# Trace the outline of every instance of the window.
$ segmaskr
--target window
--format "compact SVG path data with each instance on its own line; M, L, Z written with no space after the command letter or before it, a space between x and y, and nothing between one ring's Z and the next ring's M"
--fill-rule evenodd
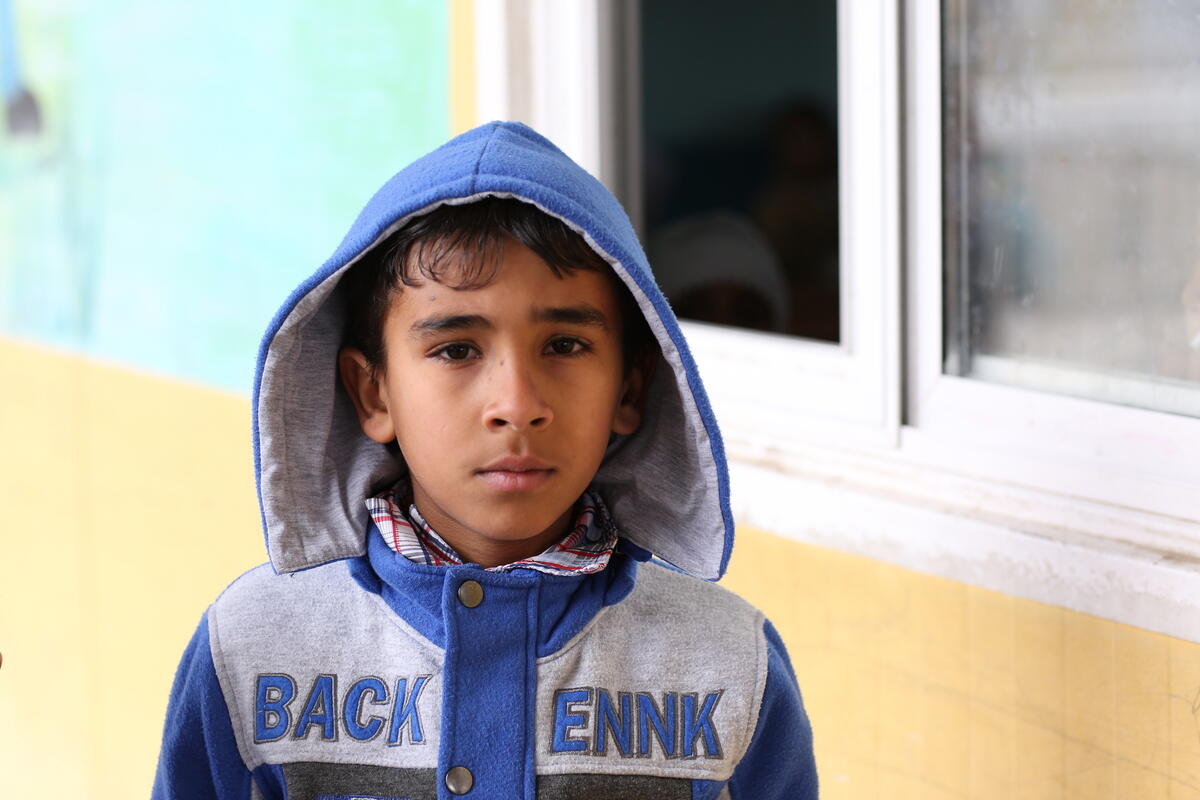
M1192 377L1188 286L1198 250L1193 223L1200 199L1195 186L1197 158L1183 145L1200 112L1193 89L1167 102L1161 88L1184 85L1163 76L1185 74L1200 37L1194 18L1182 27L1168 4L947 3L941 13L913 3L908 21L906 95L907 136L907 417L901 446L913 458L981 476L1069 496L1194 521L1200 517L1195 491L1200 482L1200 426L1194 418L1199 386ZM1112 535L1139 541L1137 526L1119 526ZM1163 118L1146 126L1151 108Z
M634 167L617 192L638 219L659 279L681 317L719 418L734 422L724 426L731 449L754 451L809 437L894 442L899 415L899 289L897 101L895 15L853 2L777 3L766 13L747 14L726 2L660 2L624 3L614 61L626 66L613 106L615 115L630 122L619 134L617 151ZM718 279L730 260L738 263L736 279ZM742 330L714 323L741 323Z
M841 338L838 246L837 1L804 3L779 0L758 3L753 14L733 13L725 0L641 2L638 20L640 31L642 165L640 229L658 279L679 317L838 343Z
M1200 131L1200 25L1194 5L1155 2L1138 4L978 3L955 0L944 4L943 57L946 373L1168 412L1200 416L1200 152L1195 145Z

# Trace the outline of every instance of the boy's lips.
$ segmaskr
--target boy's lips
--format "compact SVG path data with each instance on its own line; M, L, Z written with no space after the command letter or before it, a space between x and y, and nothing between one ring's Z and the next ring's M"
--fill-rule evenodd
M493 462L477 471L477 475L492 488L501 491L512 492L529 491L539 488L547 482L554 470L548 463L532 457L524 456L508 456Z

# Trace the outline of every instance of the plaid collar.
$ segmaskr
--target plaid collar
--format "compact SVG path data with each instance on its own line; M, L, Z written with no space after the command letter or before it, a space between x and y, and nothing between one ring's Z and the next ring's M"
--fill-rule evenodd
M576 575L596 573L606 568L618 540L618 533L606 506L595 491L587 490L580 499L575 525L562 539L536 556L486 569L495 572L526 568L553 575ZM415 563L439 566L465 563L460 555L428 525L414 504L409 504L407 515L401 509L402 499L408 496L406 482L402 481L381 494L367 499L366 504L377 529L389 548Z

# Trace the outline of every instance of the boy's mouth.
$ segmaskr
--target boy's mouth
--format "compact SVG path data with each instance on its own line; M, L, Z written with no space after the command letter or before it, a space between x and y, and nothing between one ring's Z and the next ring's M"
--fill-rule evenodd
M552 466L536 458L525 456L509 456L493 462L477 471L477 475L494 490L510 492L531 491L544 485L554 471Z

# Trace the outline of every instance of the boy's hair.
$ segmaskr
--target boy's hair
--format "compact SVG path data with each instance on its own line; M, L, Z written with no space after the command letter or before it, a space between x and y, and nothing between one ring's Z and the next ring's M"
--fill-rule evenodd
M361 350L373 371L381 368L385 359L383 327L393 292L405 286L420 286L427 279L454 289L476 289L489 285L500 269L503 246L507 238L521 243L543 259L557 278L580 269L606 273L612 279L620 304L623 358L626 370L657 351L656 342L632 294L603 259L572 228L530 204L509 198L489 197L472 203L442 206L408 221L378 244L347 272L341 283L346 294L347 312L344 344Z

